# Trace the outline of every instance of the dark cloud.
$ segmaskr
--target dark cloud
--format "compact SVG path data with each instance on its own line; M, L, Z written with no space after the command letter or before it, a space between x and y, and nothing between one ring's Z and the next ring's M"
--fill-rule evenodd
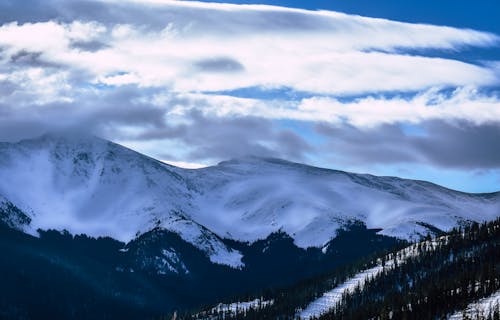
M4 81L0 85L2 96L11 102L0 104L0 141L11 141L40 135L47 131L63 129L95 134L114 140L134 140L138 142L157 141L174 141L187 149L187 158L179 159L184 161L201 162L208 160L220 160L249 155L283 158L290 160L302 161L310 156L325 159L332 158L335 165L354 165L368 167L378 164L386 165L397 164L423 164L440 167L473 170L500 168L500 122L477 125L469 122L430 121L419 124L419 132L415 133L398 124L381 126L370 129L362 129L347 125L337 126L324 123L314 124L316 133L323 137L325 142L319 147L313 147L302 137L300 132L279 127L274 121L250 116L230 116L220 117L207 115L202 111L209 106L210 100L168 93L168 89L139 87L134 85L95 90L80 89L73 91L73 101L51 102L43 104L18 104L30 100L29 92L24 94L15 84ZM170 95L161 106L151 104L147 98L166 93ZM168 112L177 107L188 109L179 124L179 117L171 119ZM158 150L158 154L152 156L175 158L176 150ZM77 87L88 80L84 74L80 77L72 77L68 81Z
M346 163L362 165L406 163L425 164L447 168L470 169L491 169L500 168L500 122L478 125L468 122L453 122L436 120L422 123L421 127L423 134L413 135L407 133L402 125L388 125L362 130L348 125L337 127L326 124L320 124L316 126L316 132L328 138L324 151L331 153L334 157Z
M46 21L60 17L58 11L54 5L54 1L50 0L45 1L31 0L15 1L17 0L4 0L0 2L0 23L3 23L16 21L20 23Z
M10 56L10 64L14 67L31 67L52 68L56 68L61 67L57 63L49 62L44 60L42 52L34 52L23 50L21 50Z
M158 141L175 141L189 151L184 161L225 160L232 158L250 155L282 158L300 161L312 150L308 143L296 133L290 130L276 128L273 121L251 116L225 117L208 116L201 112L208 102L203 100L193 100L185 97L172 95L162 106L151 105L143 98L162 93L162 89L154 88L141 88L132 85L97 91L76 90L72 102L53 102L42 105L23 105L21 109L15 105L0 105L0 141L14 141L41 135L48 131L72 131L89 133L113 140L134 140L138 142ZM169 118L168 113L172 107L184 106L189 111L184 116L181 124ZM157 154L151 155L160 158L165 158L166 150L158 150ZM169 151L172 160L180 150Z
M118 127L123 126L150 128L158 128L164 125L163 116L168 109L156 108L146 103L134 101L148 93L148 89L141 89L134 87L121 87L107 92L74 90L74 102L52 102L38 105L36 99L30 104L19 106L13 102L0 104L0 141L13 141L36 136L48 131L61 130L70 130L105 136L109 138L114 138L110 133L120 133ZM19 99L30 100L24 97ZM15 96L11 101L17 100Z
M222 118L207 116L198 111L192 111L185 117L189 120L189 124L175 125L166 125L161 128L151 129L133 138L147 141L152 139L161 140L176 140L187 146L188 150L193 150L188 153L188 159L182 159L195 162L208 159L223 160L250 155L283 158L301 161L311 149L307 142L295 133L289 130L277 130L271 121L255 117L240 117ZM171 154L163 153L159 157L166 158L173 158Z
M204 72L220 72L225 73L240 72L244 70L244 66L236 60L228 57L219 57L215 58L209 58L205 59L195 62L195 65L198 70Z
M109 47L108 45L102 42L93 40L95 41L77 41L71 42L69 46L74 49L77 49L82 51L95 52Z
M429 123L424 127L429 136L423 137L417 137L413 139L412 144L420 153L424 154L431 163L435 163L441 166L459 167L466 168L500 168L500 122L477 125L470 123L463 122L457 123L446 123L434 121Z
M194 124L182 139L188 146L195 146L195 150L191 154L192 160L202 159L208 155L212 158L225 159L250 155L290 158L298 160L303 159L304 153L308 151L309 147L303 139L291 131L283 131L275 129L271 122L260 118L252 117L222 118L206 117L197 112L190 114Z
M24 62L28 61L27 62L31 63L33 61L39 60L40 57L42 53L40 52L30 52L25 50L21 50L10 57L10 61L13 63Z
M383 126L375 129L367 130L363 130L349 125L335 126L324 123L316 124L316 131L327 138L324 152L334 153L337 158L343 159L347 163L365 164L376 163L391 163L410 162L415 160L415 155L410 148L410 151L401 142L408 138L404 133L399 126Z

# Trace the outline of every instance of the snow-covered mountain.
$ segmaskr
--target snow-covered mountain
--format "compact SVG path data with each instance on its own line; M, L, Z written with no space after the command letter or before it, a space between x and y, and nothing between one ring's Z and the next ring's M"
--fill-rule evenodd
M83 233L92 236L108 236L127 243L139 235L158 227L177 233L186 241L205 252L212 262L238 268L243 266L241 253L224 243L221 238L252 242L265 238L274 232L282 231L291 236L298 247L322 247L335 237L338 229L354 221L364 222L368 228L381 228L381 234L407 239L417 238L435 229L447 230L463 222L490 220L500 216L500 194L469 194L450 190L428 182L408 180L392 177L379 177L318 168L280 160L251 157L223 162L216 166L193 170L173 167L108 141L93 137L46 135L37 139L0 144L0 203L14 205L31 220L20 227L26 232L36 234L37 229L65 229L75 234Z
M186 241L203 250L214 263L226 264L235 267L241 266L241 254L223 244L219 238L210 231L189 218L188 213L197 210L192 199L196 192L191 183L182 174L182 170L162 163L110 142L93 137L46 135L38 139L23 141L16 144L0 144L0 194L23 211L32 219L30 225L24 227L24 231L35 234L37 229L48 229L67 230L74 234L84 234L92 236L108 236L127 243L137 236L156 227L163 227L177 233Z
M271 232L281 230L292 236L299 247L321 246L335 236L337 229L354 220L365 222L368 228L382 228L381 234L407 239L411 239L427 234L429 225L442 230L448 230L464 221L492 220L500 214L500 194L468 194L450 190L427 182L408 180L392 177L379 177L318 168L276 159L246 158L219 163L217 166L188 172L189 179L198 186L202 196L198 198L198 207L204 209L190 214L194 219L223 237L235 238L250 241L264 237Z

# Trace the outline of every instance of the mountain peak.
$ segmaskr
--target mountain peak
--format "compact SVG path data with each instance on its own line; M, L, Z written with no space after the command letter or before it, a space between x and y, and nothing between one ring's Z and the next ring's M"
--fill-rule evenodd
M18 143L14 143L10 145L26 148L29 150L44 150L50 153L58 159L69 158L85 154L89 156L98 157L106 156L108 160L114 158L123 160L133 158L140 161L142 159L156 161L123 146L118 144L91 134L80 132L63 132L49 132L35 138L23 140Z
M58 131L53 131L51 132L47 132L40 136L36 138L28 139L23 141L41 142L62 143L68 143L72 144L85 142L88 143L108 143L109 141L96 136L92 134L80 132Z

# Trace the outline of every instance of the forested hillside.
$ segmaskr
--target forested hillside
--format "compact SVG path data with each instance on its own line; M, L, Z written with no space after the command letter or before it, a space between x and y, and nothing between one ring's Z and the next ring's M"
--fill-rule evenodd
M500 219L489 223L466 225L433 239L429 237L423 241L389 253L385 253L333 271L329 274L304 281L294 286L279 290L271 290L262 294L262 301L274 301L272 303L245 309L207 314L198 315L194 318L227 319L312 319L317 317L305 316L300 313L327 292L343 286L350 280L351 290L345 290L339 299L333 299L327 313L318 314L318 319L439 319L451 317L481 319L500 319L500 314L495 294L500 290ZM364 273L370 276L353 284L352 279ZM476 301L484 301L482 309L475 312ZM377 272L366 273L366 270L377 270Z
M363 287L351 294L345 296L340 307L336 310L321 317L325 319L366 319L370 318L391 319L436 319L444 317L455 311L465 309L469 303L490 295L500 289L500 220L480 225L476 224L455 230L437 242L437 246L433 248L417 245L418 253L406 259L404 263L397 264L393 269L385 272L376 278L368 280ZM485 317L494 318L493 313Z

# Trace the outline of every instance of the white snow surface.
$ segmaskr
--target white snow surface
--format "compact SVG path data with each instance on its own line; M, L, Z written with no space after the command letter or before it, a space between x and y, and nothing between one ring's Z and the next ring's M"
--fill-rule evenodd
M497 308L500 304L500 291L498 291L488 297L481 299L478 301L470 304L466 307L465 312L467 319L475 319L479 316L487 316ZM460 320L464 319L463 314L464 316L464 311L462 310L455 313L448 317L448 320Z
M306 320L320 316L335 308L337 304L341 302L343 294L352 293L357 287L362 288L367 279L374 277L385 270L382 265L377 265L374 267L363 271L357 274L340 285L329 291L324 293L321 297L312 302L303 310L297 315L297 318ZM386 268L390 268L393 264L386 266Z
M349 173L312 167L280 160L249 157L223 162L216 166L198 169L183 169L168 165L113 143L94 137L51 135L16 143L0 143L0 194L25 212L31 219L31 233L38 229L65 229L74 234L83 233L92 236L108 236L127 242L157 226L173 231L205 252L212 262L225 264L238 268L243 266L241 253L226 246L219 238L251 242L265 238L273 232L283 231L290 235L299 247L322 247L336 235L337 230L354 220L362 221L370 228L380 228L382 234L408 239L417 239L429 231L421 222L446 231L464 221L488 221L500 216L500 194L469 194L453 191L427 182Z
M500 194L478 195L468 194L450 190L427 182L408 180L392 177L379 177L317 168L275 159L249 158L224 162L214 167L188 171L189 176L200 191L200 195L197 199L198 207L203 210L191 212L192 218L221 236L252 242L264 238L271 232L281 230L292 236L299 247L321 247L335 236L338 229L354 219L366 223L368 228L382 228L381 234L412 240L416 240L427 234L428 229L420 223L432 225L444 231L449 230L464 221L484 221L494 219L500 215Z

